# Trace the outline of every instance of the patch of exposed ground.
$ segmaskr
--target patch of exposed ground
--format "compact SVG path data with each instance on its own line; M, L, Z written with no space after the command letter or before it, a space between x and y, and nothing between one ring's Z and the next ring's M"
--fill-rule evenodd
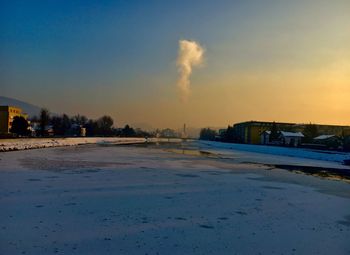
M344 180L342 181L350 182L350 172L348 169L334 168L329 168L310 166L288 165L276 164L278 165L268 165L266 166L287 170L293 172L300 173L304 173L304 174L333 179Z

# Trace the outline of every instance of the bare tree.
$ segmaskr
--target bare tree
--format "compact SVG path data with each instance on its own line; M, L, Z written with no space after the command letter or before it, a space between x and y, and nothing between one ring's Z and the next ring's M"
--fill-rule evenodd
M42 110L41 108L39 121L40 123L40 135L43 136L47 135L46 132L46 128L49 123L50 117L49 111L47 109L43 108Z

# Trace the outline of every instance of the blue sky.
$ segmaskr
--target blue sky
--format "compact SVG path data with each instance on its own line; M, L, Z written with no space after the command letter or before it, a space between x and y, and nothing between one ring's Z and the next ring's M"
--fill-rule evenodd
M294 112L286 107L280 111L258 111L270 102L255 98L263 93L270 94L281 86L292 94L301 89L294 86L308 83L307 92L337 88L333 97L337 97L338 90L344 90L343 80L347 79L349 46L350 2L346 1L208 1L63 1L1 1L0 16L0 55L1 95L16 98L47 107L55 112L82 113L92 117L109 114L121 122L149 122L157 126L163 125L175 127L182 121L193 121L193 126L212 125L224 125L247 118L275 120L287 120L286 114L291 115L290 121L335 122L331 117L321 118L319 105L303 98L285 98L289 104L298 104L308 107L307 115L298 118L298 108ZM188 105L181 104L176 97L177 70L175 65L179 39L191 39L197 41L206 48L205 66L194 72L192 79L192 97ZM330 116L336 110L338 120L349 113L346 109L350 105L340 98L340 107L326 113ZM317 82L312 76L331 72L332 80L315 88ZM309 99L314 102L326 95L316 94ZM341 73L334 74L334 66L342 65ZM169 115L165 116L158 109L165 109ZM218 118L216 113L221 110L223 114ZM230 110L240 108L245 111ZM205 109L205 114L199 109Z

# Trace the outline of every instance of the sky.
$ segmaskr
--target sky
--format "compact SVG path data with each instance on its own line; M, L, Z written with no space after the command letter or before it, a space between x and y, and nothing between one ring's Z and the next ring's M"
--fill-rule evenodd
M38 1L0 1L0 95L18 99L47 108L53 112L73 114L81 113L93 119L106 114L112 116L117 127L127 123L142 126L180 128L184 123L192 127L223 127L237 122L251 120L294 122L301 123L350 124L350 0L297 0L291 1L279 0L251 1L217 0L136 1L131 0L117 1L66 0ZM194 40L204 48L203 63L193 70L190 79L190 91L187 101L179 100L177 58L180 40Z

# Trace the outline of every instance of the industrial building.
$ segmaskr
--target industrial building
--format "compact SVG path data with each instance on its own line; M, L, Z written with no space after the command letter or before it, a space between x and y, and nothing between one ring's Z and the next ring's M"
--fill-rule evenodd
M24 117L26 120L28 115L23 113L21 108L16 107L12 106L0 106L0 134L5 134L5 135L10 133L10 131L14 117L19 116Z
M250 144L262 144L262 134L266 131L270 131L274 123L280 131L293 132L302 132L308 124L285 123L281 122L274 122L252 121L238 123L233 126L238 142ZM332 134L338 136L350 136L350 126L327 125L316 124L319 134Z
M248 122L244 122L238 123L233 125L236 134L239 140L239 142L251 144L261 144L261 135L264 131L271 130L272 127L274 122L249 121ZM275 124L282 130L291 130L295 128L296 124L292 123L286 123L276 122Z

